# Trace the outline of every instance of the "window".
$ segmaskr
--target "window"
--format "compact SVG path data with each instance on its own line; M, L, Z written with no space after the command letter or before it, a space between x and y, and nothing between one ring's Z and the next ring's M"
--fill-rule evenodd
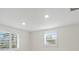
M18 38L16 33L10 33L0 32L0 48L17 48L17 40Z
M56 46L57 44L57 32L48 32L44 34L44 45L47 46Z

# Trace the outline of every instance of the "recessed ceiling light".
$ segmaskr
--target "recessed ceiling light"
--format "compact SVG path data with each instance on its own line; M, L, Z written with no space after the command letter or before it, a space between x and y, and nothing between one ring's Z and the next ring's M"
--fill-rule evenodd
M48 18L49 18L49 15L46 15L43 17Z
M21 22L23 23L21 24L25 26L27 24L25 22Z

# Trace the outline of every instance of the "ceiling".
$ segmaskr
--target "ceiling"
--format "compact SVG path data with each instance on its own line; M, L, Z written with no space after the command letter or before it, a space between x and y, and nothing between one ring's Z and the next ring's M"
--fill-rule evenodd
M69 8L0 8L0 24L1 24L12 27L20 29L32 31L41 30L53 28L66 25L79 23L79 10L76 10L72 12L72 10L71 12ZM50 17L46 19L44 16L47 15ZM26 24L27 25L22 25L22 22L25 22Z

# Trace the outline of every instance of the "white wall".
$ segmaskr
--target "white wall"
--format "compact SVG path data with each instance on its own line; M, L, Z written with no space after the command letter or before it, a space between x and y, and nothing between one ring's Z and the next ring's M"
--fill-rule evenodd
M62 50L60 51L65 50L79 50L79 45L78 47L79 43L79 24L77 24L75 25L66 26L62 27L53 29L40 31L29 32L17 29L2 25L0 25L0 32L9 32L13 33L11 32L15 33L14 32L18 33L20 38L19 41L19 48L13 49L0 49L2 51L7 50L5 51L10 50L14 51L12 50L17 51L27 51L31 50L34 51L32 50L37 51L51 51L52 49L52 51L56 50L57 51ZM58 43L57 47L47 47L47 49L44 45L44 37L43 37L45 32L49 32L50 31L57 31L58 35Z
M37 31L31 33L32 46L32 50L38 51L42 51L45 50L43 51L48 50L48 51L55 50L59 50L57 51L62 50L60 51L65 50L79 50L79 25L77 24L75 25L66 26L59 28L51 29L49 30ZM43 38L44 35L43 34L48 31L57 31L58 33L58 46L56 47L47 47L47 49L44 45L44 38L43 40L44 36Z
M0 32L8 32L15 33L19 34L19 48L11 49L7 49L3 48L5 49L0 49L0 50L4 50L2 51L7 50L11 50L14 51L12 50L16 51L16 50L20 51L24 51L27 50L25 51L30 50L29 42L30 40L29 39L29 35L30 33L26 31L21 30L9 27L4 25L0 25Z

